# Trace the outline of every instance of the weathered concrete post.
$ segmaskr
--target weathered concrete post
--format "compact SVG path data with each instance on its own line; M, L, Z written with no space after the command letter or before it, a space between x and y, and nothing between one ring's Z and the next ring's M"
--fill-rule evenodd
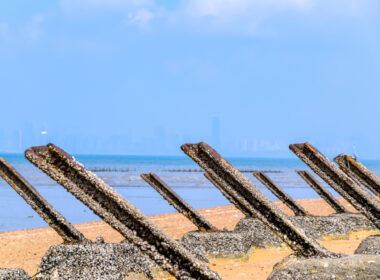
M49 204L35 188L8 162L3 158L0 157L0 175L39 215L52 228L61 236L65 243L72 243L85 240L84 236L56 210L53 206Z
M379 178L362 164L351 157L347 155L341 155L334 158L334 160L346 174L358 180L362 184L375 194L376 196L380 197L380 178Z
M310 214L301 206L295 201L277 185L265 174L262 172L254 172L253 175L264 185L277 197L289 208L293 211L296 216L309 216Z
M133 244L163 269L169 272L178 279L221 279L219 275L197 260L194 255L168 236L136 208L109 186L64 151L51 143L46 146L34 147L27 149L24 156L53 179L63 186L78 199L85 204L107 223L124 236L127 240Z
M380 204L378 200L372 196L358 184L354 181L337 166L328 159L309 143L302 143L298 144L293 144L289 146L290 149L329 185L349 202L360 212L376 225L377 228L380 228Z
M349 213L349 212L332 194L323 186L307 171L297 171L301 178L303 178L305 182L319 194L336 212L337 213Z
M330 252L312 238L308 237L302 229L293 224L285 214L277 207L254 185L244 176L213 149L205 143L201 142L196 144L184 144L180 148L202 168L211 175L216 182L223 181L234 190L229 194L236 199L243 202L250 212L264 223L292 248L297 255L306 257L317 256L335 256L335 254Z
M141 174L142 179L146 181L150 185L166 200L180 213L190 220L200 231L215 232L219 230L209 222L187 203L164 182L154 173L150 173L148 174Z
M249 210L244 204L244 202L240 202L239 200L234 198L233 194L229 194L234 192L230 189L232 188L223 182L224 181L219 180L219 183L216 182L217 178L213 178L211 174L207 173L204 173L204 175L216 188L220 190L223 195L238 209L246 216L248 217L252 217L252 213Z

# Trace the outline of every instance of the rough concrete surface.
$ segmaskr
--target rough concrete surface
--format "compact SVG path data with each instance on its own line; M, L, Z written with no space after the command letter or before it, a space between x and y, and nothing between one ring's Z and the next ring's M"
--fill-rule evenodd
M315 238L320 239L324 236L337 237L342 236L342 237L346 236L351 232L359 231L364 230L377 230L373 223L368 220L364 215L358 214L344 213L346 214L333 214L329 216L319 216L297 217L292 217L292 221L293 220L309 234Z
M25 151L25 155L29 160L72 194L129 241L135 245L142 252L150 257L160 267L174 276L181 279L188 279L221 280L220 276L198 260L195 256L181 246L166 234L150 220L139 210L122 196L93 173L88 170L71 156L61 149L53 144L49 144L45 146L33 147Z
M206 143L202 142L195 144L184 144L180 148L190 157L221 187L223 187L225 192L231 197L245 207L251 215L256 217L262 221L278 235L298 255L306 257L319 256L334 256L335 254L329 251L315 240L306 234L304 230L294 225L286 214L282 211L256 186L240 172L225 160L225 159Z
M21 280L31 280L30 276L22 269L14 268L0 268L0 280L12 280L16 279Z
M234 257L240 258L246 256L251 246L249 243L247 243L243 235L239 233L224 231L226 232L210 232L190 231L185 234L182 239L181 242L185 247L193 252L196 252L205 256L214 258L219 257L227 258Z
M261 248L278 247L285 246L284 241L280 238L265 225L259 220L255 218L244 218L239 221L234 230L234 232L238 233L242 235L245 243L255 247Z
M362 241L358 247L355 252L355 254L377 255L380 255L380 235L374 235L368 237L363 240Z
M358 212L363 214L379 228L380 228L380 219L379 215L380 211L380 205L379 201L363 188L360 184L353 180L336 165L309 143L290 144L289 148L321 178L352 205Z
M338 238L346 238L350 232L353 232L361 230L374 230L376 229L373 224L364 216L360 214L334 214L329 216L304 216L290 217L291 220L305 230L306 233L316 239L322 239L323 237ZM260 221L254 218L243 218L235 227L234 232L241 233L244 237L246 244L251 244L251 246L262 248L273 247L278 247L282 246L283 242L276 234L271 231Z
M154 263L134 246L129 243L104 243L100 241L94 243L87 243L64 245L55 245L49 248L38 268L39 272L35 278L40 280L55 279L63 280L70 279L119 279L128 279L133 274L143 276L148 278L152 278L151 270L155 267Z
M380 256L366 255L348 255L338 258L318 258L298 259L294 257L290 257L286 258L281 262L275 265L273 270L267 280L347 280L351 279L362 280L375 280L380 279Z

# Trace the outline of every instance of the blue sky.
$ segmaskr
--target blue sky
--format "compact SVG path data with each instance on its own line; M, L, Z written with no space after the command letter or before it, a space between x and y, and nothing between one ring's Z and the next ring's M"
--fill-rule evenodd
M361 0L199 0L177 1L131 0L81 0L37 1L0 1L0 152L20 152L29 146L54 142L72 153L181 155L179 147L183 142L205 141L215 145L225 156L292 157L287 147L290 143L309 141L331 157L340 152L355 153L364 159L380 159L380 134L378 116L380 109L380 7L379 1Z

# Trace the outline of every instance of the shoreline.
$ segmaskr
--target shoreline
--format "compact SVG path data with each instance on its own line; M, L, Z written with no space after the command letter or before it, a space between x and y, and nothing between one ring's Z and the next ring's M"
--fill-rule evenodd
M35 274L42 257L51 245L62 243L62 239L49 227L19 230L0 233L0 267L9 268L22 268L30 275ZM283 249L257 250L250 257L248 262L243 262L236 260L211 260L210 264L211 268L221 273L225 279L234 279L227 276L237 268L247 273L254 272L256 277L258 272L268 275L272 269L273 265L287 255L291 253L291 249ZM179 213L170 213L166 214L154 215L149 217L156 225L171 237L177 239L181 238L184 233L196 229L194 225ZM244 215L232 205L218 207L199 209L199 213L220 229L226 228L231 231L236 224ZM103 236L106 242L119 242L123 240L122 236L103 221L80 224L76 224L75 227L84 234L86 238L93 240L98 236ZM329 240L321 241L329 250L345 253L352 253L359 243L361 239L369 235L379 233L379 231L374 231L373 233L369 232L360 233L352 235L352 240ZM325 202L321 199L302 199L297 201L303 207L312 214L323 216L334 213L333 209ZM273 202L281 208L286 214L290 215L291 211L279 201ZM338 198L343 205L353 212L357 212L344 199ZM264 278L254 278L257 279L266 279Z

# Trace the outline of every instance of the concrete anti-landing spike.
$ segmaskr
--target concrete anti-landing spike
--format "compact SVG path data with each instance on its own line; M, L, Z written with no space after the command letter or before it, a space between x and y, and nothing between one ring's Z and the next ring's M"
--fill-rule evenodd
M309 143L302 143L298 144L293 144L289 146L290 149L330 186L341 195L360 212L373 222L376 227L380 229L380 202L372 196L338 167Z
M376 196L380 197L380 179L374 173L367 169L364 165L357 161L353 158L347 155L341 155L334 158L334 160L345 173L352 177L356 179L362 184L375 194Z
M52 144L45 146L33 147L26 150L25 155L27 159L64 187L105 221L143 252L159 265L163 269L169 272L178 279L221 279L219 275L197 260L195 256L178 243L168 236L128 201L94 174L86 169L72 157L58 147Z
M201 142L196 144L184 144L180 148L202 168L214 178L224 182L234 191L230 194L236 200L242 201L252 214L260 220L273 231L293 249L297 255L306 257L319 256L332 257L338 255L330 252L314 239L306 235L305 231L296 225L276 206L254 185L244 176L213 149L205 143Z
M332 194L322 185L307 171L297 171L297 172L302 179L312 188L337 212L335 213L349 213L349 212Z
M286 193L276 184L265 174L262 172L254 172L253 175L264 185L277 197L289 208L293 211L296 216L310 216L310 213L309 213Z
M0 176L20 195L45 222L61 236L65 243L72 243L86 240L84 236L56 210L53 206L49 204L35 188L7 161L3 158L0 157Z
M219 230L214 226L202 216L193 208L187 203L164 182L162 181L160 177L153 173L149 173L147 174L141 174L142 179L144 180L151 186L180 213L184 215L188 219L201 231L215 232Z
M246 206L242 203L235 199L233 195L229 194L231 193L231 188L222 181L217 178L213 178L211 174L208 173L204 173L204 175L216 188L220 190L223 195L238 209L246 216L248 217L252 217L252 214Z

